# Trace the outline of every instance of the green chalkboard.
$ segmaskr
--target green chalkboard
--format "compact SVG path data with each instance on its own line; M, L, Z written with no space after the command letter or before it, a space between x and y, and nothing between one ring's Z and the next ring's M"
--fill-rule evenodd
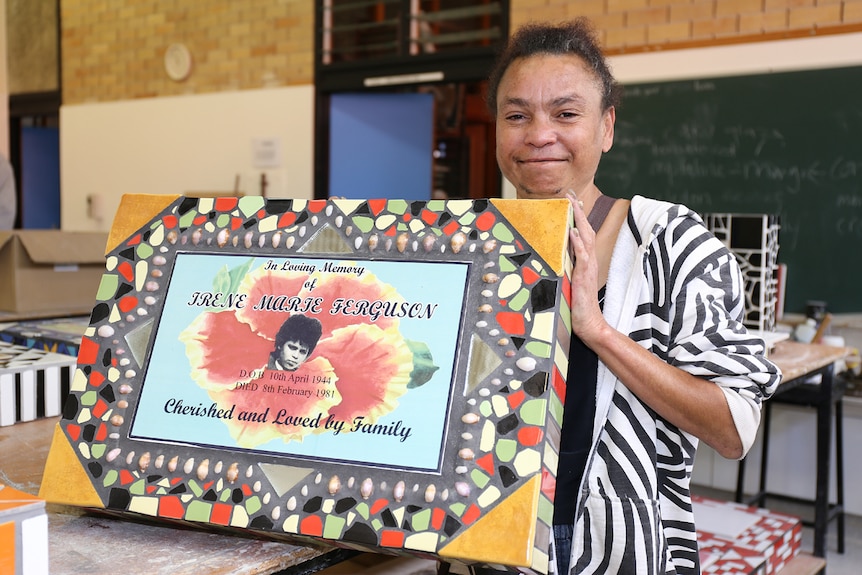
M614 148L603 158L596 181L601 189L610 195L629 198L636 194L682 203L701 213L773 213L780 217L779 262L788 264L785 312L804 312L806 300L824 300L832 312L862 312L862 67L841 68L632 85L626 86L622 106L618 109Z

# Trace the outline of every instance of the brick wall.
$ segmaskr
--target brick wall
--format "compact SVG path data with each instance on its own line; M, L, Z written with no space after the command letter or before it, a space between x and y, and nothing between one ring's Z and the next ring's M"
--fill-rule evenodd
M829 33L853 32L862 30L862 0L571 0L512 0L511 24L513 28L529 21L554 20L586 15L598 26L606 52L615 53L764 40Z
M313 83L313 0L61 0L62 84L64 104L228 91ZM172 81L164 70L165 49L174 42L183 42L192 54L193 70L189 78L181 82Z
M67 104L203 93L313 83L313 0L61 0L63 102ZM557 20L582 15L590 17L598 26L606 49L611 53L712 44L862 30L862 0L511 0L511 20L513 28L530 20ZM184 82L171 81L165 73L163 60L166 47L174 42L184 42L192 53L194 64L192 75Z
M9 95L54 91L59 88L58 59L58 40L56 28L45 26L45 22L53 22L57 20L58 8L55 0L5 0L6 44L6 63ZM0 1L0 9L4 2Z

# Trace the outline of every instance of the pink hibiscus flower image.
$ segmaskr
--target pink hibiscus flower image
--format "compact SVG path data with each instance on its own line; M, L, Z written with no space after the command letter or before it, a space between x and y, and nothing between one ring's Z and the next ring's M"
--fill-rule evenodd
M330 313L331 309L341 309L333 302L403 302L396 289L365 269L362 274L336 273L314 270L250 269L252 260L236 269L223 271L214 281L214 289L245 296L244 305L233 309L209 309L198 315L179 337L186 347L192 378L223 410L233 406L233 418L224 420L239 448L255 448L279 437L285 442L302 439L312 433L325 433L326 420L344 421L347 429L357 416L365 423L373 423L396 408L399 399L409 388L426 383L436 369L423 343L407 341L399 331L399 319L383 315Z

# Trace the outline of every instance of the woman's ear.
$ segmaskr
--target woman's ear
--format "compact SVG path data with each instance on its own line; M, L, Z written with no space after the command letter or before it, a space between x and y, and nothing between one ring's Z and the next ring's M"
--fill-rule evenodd
M605 111L602 119L604 132L602 148L603 152L608 152L612 147L614 138L615 116L615 107L611 106Z

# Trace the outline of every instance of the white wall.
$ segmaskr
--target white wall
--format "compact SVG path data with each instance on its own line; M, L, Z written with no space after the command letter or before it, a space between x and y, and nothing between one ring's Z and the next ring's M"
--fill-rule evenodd
M862 65L862 33L851 33L816 37L699 48L686 50L671 50L643 53L635 53L611 57L610 62L615 76L622 84L716 77Z
M61 228L70 231L108 231L121 196L126 193L180 194L188 192L231 192L239 175L239 189L250 195L259 195L260 171L265 171L269 182L267 197L313 198L313 131L314 91L311 85L304 86L63 106L60 111L61 196ZM276 160L280 166L263 170L255 167L252 141L261 138L276 141L280 150ZM88 198L94 198L95 218L88 212Z
M770 492L813 500L816 490L816 409L776 404L772 407L772 420L770 428L769 464L766 489ZM862 401L858 398L844 398L843 412L845 512L856 515L862 515L862 491L856 487L857 479L862 473L862 460L859 456L858 437L862 436ZM692 482L698 485L703 485L733 492L736 487L738 463L723 458L702 442L699 447ZM744 490L747 495L757 491L762 449L761 432L747 457ZM832 435L832 450L829 494L831 502L835 502L836 462L834 434L835 424L831 424Z

